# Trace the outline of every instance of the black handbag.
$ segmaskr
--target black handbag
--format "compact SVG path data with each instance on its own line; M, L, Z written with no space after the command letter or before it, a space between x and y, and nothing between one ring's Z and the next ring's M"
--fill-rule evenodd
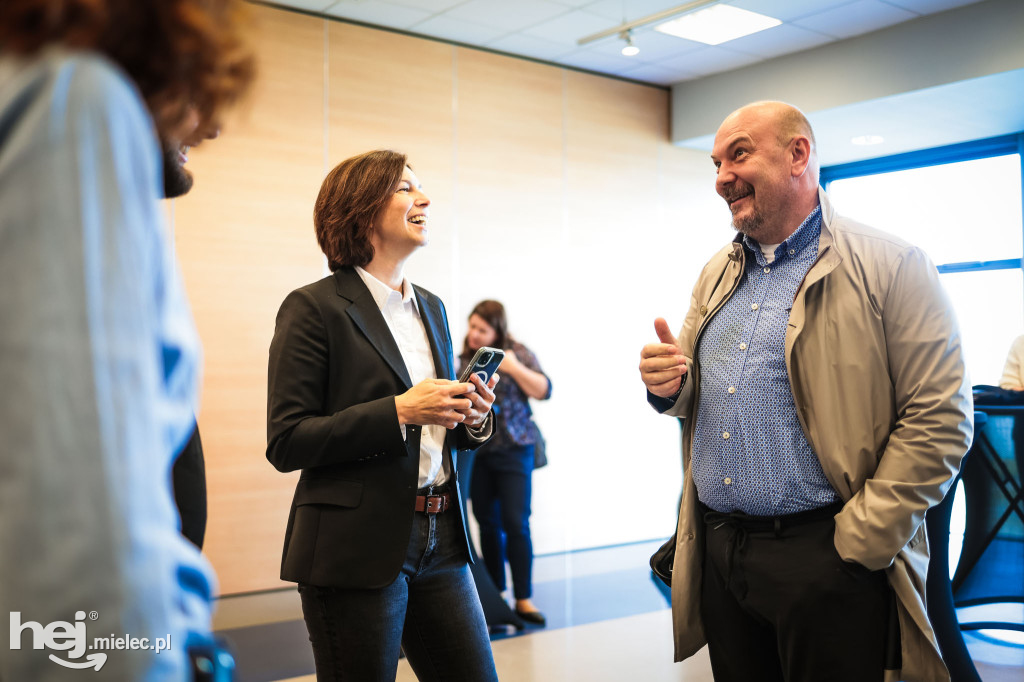
M662 545L650 558L650 566L653 573L667 586L671 587L672 574L675 554L676 540L676 535L674 535Z
M546 442L537 425L531 420L531 429L534 439L534 469L538 469L547 465L548 461L546 455Z

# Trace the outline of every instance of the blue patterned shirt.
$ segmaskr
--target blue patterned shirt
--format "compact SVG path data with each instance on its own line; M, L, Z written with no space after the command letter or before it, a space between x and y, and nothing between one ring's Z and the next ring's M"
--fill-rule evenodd
M763 516L782 515L821 507L838 499L800 425L786 367L784 347L789 316L795 293L817 257L822 219L820 207L815 209L792 235L775 249L773 262L769 264L756 241L744 236L745 272L735 293L709 322L695 350L700 369L699 404L693 442L692 470L700 501L713 509Z

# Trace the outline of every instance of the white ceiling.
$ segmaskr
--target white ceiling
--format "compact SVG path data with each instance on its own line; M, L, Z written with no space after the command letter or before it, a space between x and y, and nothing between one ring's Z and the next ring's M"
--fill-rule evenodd
M637 56L625 57L619 52L624 43L616 35L582 46L576 45L579 39L685 3L675 0L271 0L274 4L430 37L658 85L669 85L737 68L887 27L922 16L970 4L980 0L726 0L725 4L771 16L784 21L781 25L713 47L653 31L653 24L632 30L635 43L641 50Z

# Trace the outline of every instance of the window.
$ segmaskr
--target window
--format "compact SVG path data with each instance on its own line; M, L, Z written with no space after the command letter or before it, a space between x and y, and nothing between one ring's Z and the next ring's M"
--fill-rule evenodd
M1024 135L1016 135L822 169L822 179L839 213L894 234L924 249L935 263L958 316L963 335L964 350L972 384L998 384L1006 354L1014 338L1024 332L1024 219L1022 215L1021 149L1024 144Z

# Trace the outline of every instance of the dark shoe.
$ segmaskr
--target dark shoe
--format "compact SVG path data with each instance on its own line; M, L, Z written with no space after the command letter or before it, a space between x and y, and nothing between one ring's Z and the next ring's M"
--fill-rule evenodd
M546 626L546 618L540 611L524 611L517 609L515 611L518 617L525 622L542 627Z

